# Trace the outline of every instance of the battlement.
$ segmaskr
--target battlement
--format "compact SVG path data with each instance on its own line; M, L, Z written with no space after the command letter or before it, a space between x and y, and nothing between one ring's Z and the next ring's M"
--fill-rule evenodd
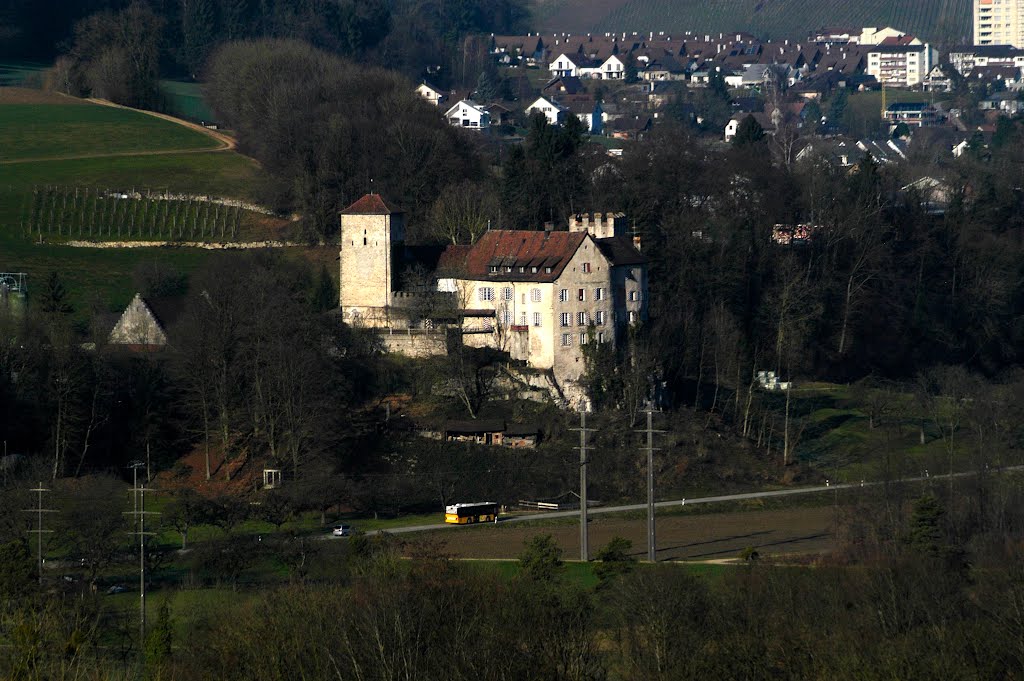
M567 219L570 232L588 232L595 238L604 238L627 235L627 224L624 213L619 212L615 213L610 212L606 213L577 213Z

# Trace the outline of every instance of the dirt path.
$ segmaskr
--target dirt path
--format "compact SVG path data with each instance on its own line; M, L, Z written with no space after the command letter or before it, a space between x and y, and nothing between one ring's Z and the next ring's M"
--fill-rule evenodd
M658 559L725 560L734 558L745 548L754 548L762 554L810 553L827 550L832 546L832 524L834 508L828 506L804 508L712 514L677 515L657 518ZM579 557L579 527L572 523L560 523L546 526L492 525L471 526L450 531L429 532L402 538L411 545L426 540L445 542L445 550L458 558L517 558L529 538L543 534L551 534L563 551L563 557L570 559ZM590 544L592 553L616 536L627 538L633 542L633 556L646 558L646 523L645 519L595 518L590 523Z

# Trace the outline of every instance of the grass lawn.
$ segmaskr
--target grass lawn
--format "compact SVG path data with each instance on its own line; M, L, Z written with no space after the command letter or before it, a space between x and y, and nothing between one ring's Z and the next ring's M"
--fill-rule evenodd
M216 141L196 131L174 123L131 110L82 103L77 99L68 104L35 104L5 103L0 94L0 162L6 161L100 154L112 154L147 151L180 150L215 148L219 146Z

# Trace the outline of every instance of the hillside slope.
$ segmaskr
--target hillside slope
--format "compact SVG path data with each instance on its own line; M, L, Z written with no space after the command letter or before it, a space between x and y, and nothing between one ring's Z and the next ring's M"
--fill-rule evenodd
M812 3L800 0L537 0L534 5L535 27L542 32L619 32L623 31L679 33L690 31L697 33L748 31L762 38L780 39L784 38L805 39L809 32L824 26L891 26L919 36L931 42L946 45L971 41L971 0L846 0L834 3Z

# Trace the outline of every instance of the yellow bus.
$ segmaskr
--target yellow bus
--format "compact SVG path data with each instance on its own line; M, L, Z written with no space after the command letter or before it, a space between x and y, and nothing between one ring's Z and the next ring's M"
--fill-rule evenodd
M495 502L476 502L474 503L459 503L446 506L445 522L453 524L465 524L487 522L494 522L499 514L499 504Z

